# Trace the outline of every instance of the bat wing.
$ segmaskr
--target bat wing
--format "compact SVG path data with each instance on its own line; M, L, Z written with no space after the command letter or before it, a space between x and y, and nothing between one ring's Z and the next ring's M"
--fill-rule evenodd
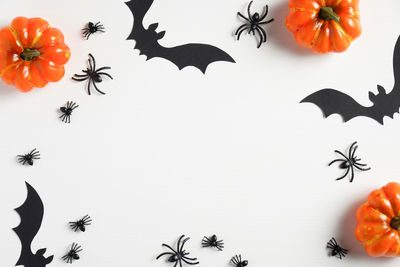
M38 194L35 190L30 184L26 183L27 191L27 196L25 202L19 207L15 209L20 217L20 223L17 227L13 229L19 238L21 243L21 254L16 265L23 265L26 267L37 267L46 266L42 264L51 263L52 256L46 259L43 256L46 250L47 249L42 249L38 250L37 255L33 255L31 248L31 244L39 230L42 222L44 211L44 207L42 202Z
M332 89L323 89L308 96L301 101L301 103L312 103L318 106L322 111L325 117L328 117L333 114L337 114L341 115L344 121L346 122L356 117L361 116L366 116L371 118L383 124L383 118L380 113L375 106L367 107L364 106L355 101L353 98L339 91Z
M157 57L163 58L172 62L180 69L182 69L187 66L193 66L205 73L206 70L209 64L219 61L235 62L231 56L222 50L212 45L192 43L168 48L160 45L158 41L164 37L166 31L156 32L158 25L157 23L151 24L146 30L143 25L143 20L145 16L152 4L154 0L132 0L126 3L133 15L134 19L132 30L127 39L136 41L135 48L139 50L141 55L145 55L148 60Z
M155 53L156 54L147 55L149 59L149 57L161 57L170 61L176 65L180 70L188 66L193 66L205 73L208 65L214 62L221 61L225 61L235 63L234 59L228 54L222 50L216 47L209 45L205 44L201 44L191 43L192 44L187 44L169 48L165 48L161 46Z

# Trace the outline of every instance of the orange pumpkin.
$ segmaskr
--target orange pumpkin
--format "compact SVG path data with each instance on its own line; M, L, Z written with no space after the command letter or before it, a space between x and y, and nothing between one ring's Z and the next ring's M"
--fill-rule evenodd
M290 0L289 5L290 11L286 19L287 28L292 31L296 40L299 45L312 48L310 49L316 53L341 52L345 51L353 40L360 36L361 32L361 28L359 10L359 0Z
M26 92L35 87L44 87L49 82L58 82L65 74L64 66L68 61L70 57L70 49L64 42L64 36L58 29L50 27L47 21L40 18L33 18L17 17L12 22L10 26L0 30L0 77L8 84L16 86L19 90Z
M375 190L368 195L367 202L360 206L357 212L357 218L358 224L355 231L356 237L360 242L364 244L366 250L369 255L375 257L392 257L399 256L400 252L400 239L399 235L400 227L400 184L398 183L392 182L379 189Z

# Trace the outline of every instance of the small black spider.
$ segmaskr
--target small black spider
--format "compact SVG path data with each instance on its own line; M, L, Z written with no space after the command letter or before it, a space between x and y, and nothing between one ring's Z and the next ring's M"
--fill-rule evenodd
M69 222L69 224L72 230L76 231L75 232L79 229L80 231L85 232L86 228L87 225L91 225L92 220L89 215L85 215L83 218L75 222Z
M256 30L260 38L259 43L257 47L258 48L260 47L262 43L267 41L267 35L265 31L258 25L268 24L275 20L273 18L267 21L263 21L266 17L268 13L268 5L266 5L265 12L260 17L260 14L256 12L252 15L251 16L250 9L253 2L254 1L251 1L248 6L247 12L248 14L248 18L247 18L239 12L237 14L242 18L248 22L239 27L235 33L236 36L237 34L237 39L238 41L242 32L248 29L248 34L253 33L253 35L255 35Z
M72 263L74 259L75 260L79 260L80 258L78 254L78 253L82 251L81 246L76 243L73 243L71 247L71 248L67 254L62 257L63 260L67 263Z
M368 165L366 164L357 163L362 159L355 157L355 153L358 147L356 144L358 142L354 142L350 147L349 151L348 156L344 155L341 151L335 150L335 152L341 155L344 159L336 159L329 163L329 166L336 162L341 162L339 166L339 168L343 169L347 169L346 170L345 174L341 177L340 177L335 180L340 180L347 176L347 175L351 170L351 175L350 182L352 182L354 178L354 168L355 168L361 171L367 171L371 169L372 168L362 168Z
M338 258L342 259L342 257L344 258L348 252L348 250L343 248L338 245L335 239L336 238L331 238L329 242L327 244L327 248L331 250L330 256L335 256Z
M168 248L173 252L165 252L157 256L157 260L161 257L165 255L170 255L167 260L168 262L175 263L174 266L175 267L179 264L182 267L182 261L187 264L192 265L200 264L199 263L196 258L190 258L186 256L189 255L189 252L186 252L183 248L185 244L190 238L188 237L184 239L182 239L186 236L182 235L179 239L177 244L177 248L175 251L173 248L166 244L162 244L162 245Z
M86 27L82 29L84 38L86 38L87 41L91 35L94 33L99 32L105 32L104 29L105 29L103 25L98 22L95 24L91 22L89 22Z
M72 77L73 80L78 81L83 81L88 80L87 90L89 95L91 94L91 84L93 83L94 88L100 93L104 95L105 93L98 89L96 85L96 83L101 83L103 80L101 76L101 75L105 75L112 79L113 79L113 77L107 73L103 72L101 72L102 70L111 69L110 67L103 67L96 70L96 64L95 59L92 54L89 53L89 57L88 62L90 67L85 70L81 71L87 74L83 75L74 74L74 77Z
M204 237L202 240L202 247L212 247L216 248L220 251L222 251L224 247L224 245L223 240L218 240L216 235L213 235L209 238L205 236Z
M21 165L30 164L28 165L32 166L34 162L34 160L40 159L40 156L39 151L36 150L36 148L27 154L23 155L19 155L17 156L19 163L23 164Z
M60 107L60 110L63 114L59 117L62 121L66 123L70 123L70 118L74 109L80 106L75 104L77 103L70 101L68 101L66 106Z
M231 261L235 266L236 267L244 267L248 265L248 261L246 260L244 260L242 261L241 255L235 255L231 260Z

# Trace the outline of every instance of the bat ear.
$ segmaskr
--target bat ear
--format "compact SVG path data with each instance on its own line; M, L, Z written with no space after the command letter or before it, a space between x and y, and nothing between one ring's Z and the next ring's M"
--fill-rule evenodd
M380 86L382 85L377 85L378 92L381 94L386 94L386 92L384 88L385 87Z
M369 97L370 101L375 102L376 95L372 92L370 90L369 95Z
M41 248L43 249L39 249L36 253L36 255L44 255L46 251L46 248Z
M164 31L162 31L158 33L157 36L158 39L162 39L164 36L166 32Z
M150 25L149 26L148 30L150 30L155 31L157 28L158 27L158 23L154 23Z
M46 257L46 262L45 263L46 265L51 263L54 257L53 254L51 257L50 255L47 259Z

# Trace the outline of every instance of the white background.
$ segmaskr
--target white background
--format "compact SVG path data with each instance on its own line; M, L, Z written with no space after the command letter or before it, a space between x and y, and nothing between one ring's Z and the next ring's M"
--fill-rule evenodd
M354 236L356 209L366 198L370 191L392 181L398 181L400 170L398 162L400 119L397 113L394 119L385 118L385 127L368 118L358 118L344 124L338 114L323 120L321 111L313 104L299 104L300 100L312 92L328 87L336 88L351 95L361 103L369 105L368 92L380 84L390 91L393 86L392 60L393 48L400 32L399 0L376 1L365 0L360 3L363 29L363 35L343 54L316 55L296 45L293 36L286 28L287 0L269 0L270 14L276 20L267 26L269 41L258 50L253 36L244 35L240 41L235 41L233 33L242 22L235 16L237 11L245 12L247 1L179 0L156 0L145 19L145 25L159 21L159 31L168 30L161 42L167 46L191 42L211 43L229 53L238 63L217 62L209 66L206 75L191 66L181 71L164 59L147 60L134 49L134 40L126 41L134 19L123 1L89 0L81 1L23 0L0 2L0 26L7 26L15 16L42 17L64 32L66 41L73 52L64 79L58 83L24 94L0 81L0 217L0 266L14 266L19 255L20 243L12 228L19 224L19 218L13 209L19 206L26 198L25 180L33 185L45 204L45 217L40 231L33 244L33 249L48 248L46 255L55 255L52 267L66 266L60 259L73 241L83 245L82 259L73 266L170 266L154 257L164 251L160 243L173 244L182 233L191 236L186 248L201 261L201 266L227 266L232 255L241 253L249 262L249 266L398 266L399 259L370 259ZM87 95L84 84L71 81L70 77L84 68L89 51L96 57L99 66L109 65L115 79L99 85L108 95ZM345 150L355 140L359 141L359 156L373 168L368 172L357 172L353 184L347 180L335 181L342 173L340 169L326 165L336 157L334 149ZM351 252L343 261L327 256L326 243L333 236ZM106 33L92 36L88 42L81 39L80 31L88 21L101 21L106 27ZM224 240L226 249L222 252L200 248L201 237L215 233ZM35 147L40 150L42 157L33 167L18 166L15 155L28 152ZM88 213L92 216L94 223L85 233L73 233L66 224ZM74 112L70 126L61 122L57 110L69 100L75 101L81 106ZM265 1L255 1L254 11L261 9Z

